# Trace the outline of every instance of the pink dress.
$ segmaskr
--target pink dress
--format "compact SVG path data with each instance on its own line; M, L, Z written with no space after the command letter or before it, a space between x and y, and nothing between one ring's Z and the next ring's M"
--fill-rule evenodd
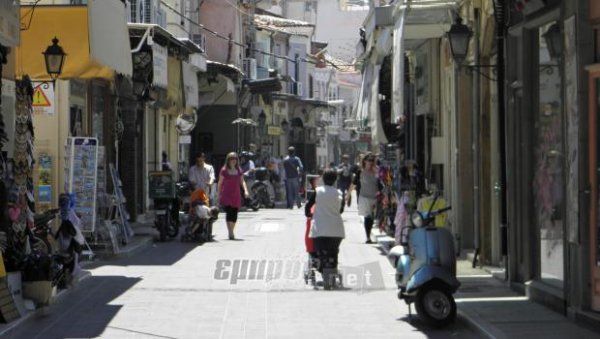
M220 192L219 201L221 206L229 206L237 208L241 208L241 178L243 174L240 168L236 168L237 174L230 174L224 165L220 172L220 176L222 176L223 183L222 184L222 191Z

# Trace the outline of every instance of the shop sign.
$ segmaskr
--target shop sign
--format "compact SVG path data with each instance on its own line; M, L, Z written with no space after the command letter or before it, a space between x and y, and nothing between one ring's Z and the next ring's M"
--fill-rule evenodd
M191 135L180 135L179 138L179 144L191 144Z
M185 103L187 107L198 108L199 104L198 85L197 74L191 64L184 61L182 62L183 76L184 87L186 103Z
M207 61L206 57L201 54L197 53L190 55L190 61L191 65L195 67L199 72L206 72L207 70Z
M153 54L153 85L155 85L164 88L168 88L168 52L167 48L154 43L152 46Z
M38 180L38 203L41 205L48 205L52 203L52 163L52 159L50 155L45 152L41 152L38 158L39 169Z
M49 83L45 82L33 82L34 90L32 100L33 112L39 114L52 115L55 113L54 94L54 88Z
M359 140L360 142L369 143L371 142L371 135L368 133L360 133L359 136Z
M278 136L282 134L282 132L281 127L277 126L268 126L268 130L267 131L268 135L273 136Z
M356 145L356 150L359 152L368 152L369 150L369 143L362 142L358 142L354 145Z
M0 44L9 47L14 47L19 45L20 41L20 5L19 1L0 1Z

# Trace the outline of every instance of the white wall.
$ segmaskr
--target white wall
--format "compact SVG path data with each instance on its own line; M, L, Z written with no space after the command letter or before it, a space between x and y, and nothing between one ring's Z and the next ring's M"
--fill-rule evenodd
M369 11L341 11L338 1L332 0L319 0L317 6L315 41L329 42L328 49L328 54L340 59L347 61L352 61L356 54L356 46L360 39L359 30Z
M164 7L167 18L167 30L178 38L189 38L192 30L192 25L189 20L187 20L165 6ZM188 18L197 21L198 16L196 10L198 6L198 0L161 0L164 1Z

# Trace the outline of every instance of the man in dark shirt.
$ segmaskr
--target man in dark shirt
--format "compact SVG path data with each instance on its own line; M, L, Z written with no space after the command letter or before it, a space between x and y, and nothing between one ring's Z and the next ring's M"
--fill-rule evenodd
M338 180L338 188L342 193L342 202L341 213L344 209L344 205L346 201L346 193L349 188L352 181L352 177L353 173L352 170L352 166L349 162L349 156L345 153L342 157L342 161L337 168Z
M364 156L362 152L357 155L357 160L356 164L353 165L351 170L352 172L352 180L355 187L357 200L357 204L358 204L360 189L361 189L360 182L360 175L362 167L362 160ZM348 206L350 206L350 199L348 199Z
M299 186L300 180L303 170L303 166L301 161L295 154L295 149L292 145L288 149L288 156L284 159L283 164L285 175L286 196L287 200L287 208L292 210L295 200L299 209L301 206L299 193Z

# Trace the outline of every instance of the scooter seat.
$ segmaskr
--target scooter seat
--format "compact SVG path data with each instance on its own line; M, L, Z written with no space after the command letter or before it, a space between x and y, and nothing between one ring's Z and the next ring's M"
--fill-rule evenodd
M408 253L408 251L406 247L401 245L396 245L398 246L394 246L390 251L388 255L390 257L399 257L403 255Z

